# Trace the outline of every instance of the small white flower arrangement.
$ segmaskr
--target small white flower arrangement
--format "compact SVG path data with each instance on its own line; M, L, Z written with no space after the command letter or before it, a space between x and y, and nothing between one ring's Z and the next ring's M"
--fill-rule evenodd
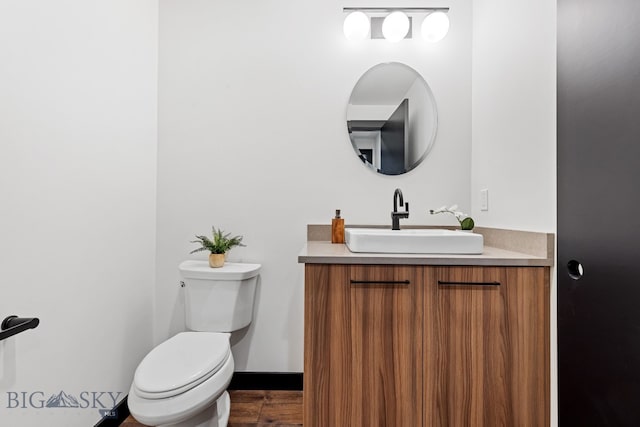
M474 221L471 217L466 214L462 212L457 210L459 206L453 205L449 207L443 206L435 210L430 210L430 214L434 214L447 213L454 215L458 221L462 230L473 230L475 225Z

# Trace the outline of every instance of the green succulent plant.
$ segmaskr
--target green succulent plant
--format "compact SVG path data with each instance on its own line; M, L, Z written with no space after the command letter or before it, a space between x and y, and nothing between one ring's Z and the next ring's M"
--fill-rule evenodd
M230 233L226 233L220 229L216 229L214 225L212 228L212 238L202 235L197 235L195 236L197 240L191 241L191 243L198 243L202 246L190 252L191 254L203 251L208 251L214 254L223 254L225 253L234 247L239 246L246 246L240 242L242 242L243 236L235 236L231 237Z

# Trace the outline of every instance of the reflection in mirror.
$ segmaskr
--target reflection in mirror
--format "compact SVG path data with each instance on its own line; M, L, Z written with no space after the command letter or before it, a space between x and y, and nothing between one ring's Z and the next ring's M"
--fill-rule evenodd
M399 175L414 169L427 155L435 139L437 127L437 111L434 96L424 79L412 67L399 63L383 63L370 68L359 80L352 91L347 110L347 126L353 148L364 164L382 174L389 175Z

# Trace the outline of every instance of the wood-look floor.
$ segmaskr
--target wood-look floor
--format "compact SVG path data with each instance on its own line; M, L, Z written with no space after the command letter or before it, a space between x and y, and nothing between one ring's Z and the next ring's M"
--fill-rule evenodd
M291 427L302 427L302 391L229 391L231 402L231 412L228 427L266 427L270 426ZM130 416L122 423L120 427L145 427Z

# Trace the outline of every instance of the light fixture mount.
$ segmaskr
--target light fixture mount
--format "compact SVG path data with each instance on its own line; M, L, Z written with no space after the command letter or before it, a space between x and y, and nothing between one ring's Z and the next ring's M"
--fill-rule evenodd
M392 12L397 11L401 11L407 13L423 13L440 11L441 12L448 12L450 8L448 7L344 7L343 10L345 12L351 12L356 11L376 13Z

